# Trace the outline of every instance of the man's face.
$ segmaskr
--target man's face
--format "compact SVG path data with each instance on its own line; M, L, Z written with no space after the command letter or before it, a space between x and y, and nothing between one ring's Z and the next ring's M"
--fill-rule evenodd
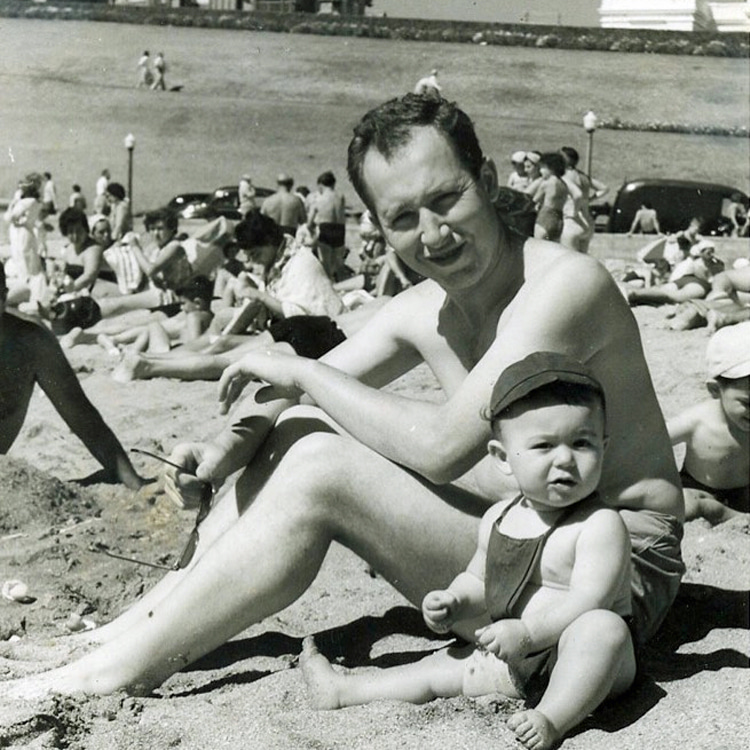
M414 128L412 140L388 161L374 149L370 149L364 158L363 177L372 205L385 238L403 262L422 275L433 279L446 289L469 289L484 278L499 258L499 222L490 197L496 186L495 168L486 162L478 182L463 166L446 138L431 127Z

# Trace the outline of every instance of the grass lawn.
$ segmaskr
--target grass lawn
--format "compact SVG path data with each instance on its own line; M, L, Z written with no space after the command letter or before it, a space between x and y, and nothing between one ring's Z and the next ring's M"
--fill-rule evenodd
M257 184L273 186L278 171L291 171L299 184L313 185L319 172L333 168L352 204L358 204L345 178L346 147L354 124L367 109L386 98L405 92L429 69L438 66L445 95L458 101L474 120L486 153L497 161L502 177L508 173L508 154L518 149L552 150L567 144L585 152L586 140L580 119L589 108L605 119L723 125L746 125L750 117L750 75L746 60L446 44L114 24L0 19L0 92L0 198L10 197L19 176L34 169L53 173L61 202L67 200L71 184L78 181L91 201L95 179L108 166L116 180L126 183L125 134L136 134L134 202L137 211L161 205L176 193L204 190L235 182L243 171L251 172ZM750 141L743 138L644 133L600 130L595 135L594 174L613 186L637 176L666 176L724 182L747 190L750 182ZM143 50L164 51L168 64L167 85L183 85L182 91L165 93L136 90L136 62Z

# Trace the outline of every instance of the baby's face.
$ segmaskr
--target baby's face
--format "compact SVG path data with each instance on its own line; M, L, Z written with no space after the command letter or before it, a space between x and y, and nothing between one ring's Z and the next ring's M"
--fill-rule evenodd
M524 495L541 509L563 508L582 500L594 491L599 483L605 446L604 417L600 405L549 404L527 409L502 421L500 438L507 453L507 461Z
M750 375L745 377L729 381L724 381L719 388L719 398L722 409L729 423L744 432L750 432Z

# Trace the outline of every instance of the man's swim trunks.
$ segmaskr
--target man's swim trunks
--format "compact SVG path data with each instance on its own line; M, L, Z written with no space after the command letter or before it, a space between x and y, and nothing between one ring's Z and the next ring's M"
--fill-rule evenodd
M683 466L680 473L683 489L694 489L702 491L712 496L722 503L733 509L746 512L750 503L750 484L740 487L719 489L708 486L693 477Z
M680 545L683 534L682 524L673 516L649 510L620 509L619 513L630 533L632 549L631 556L632 632L637 645L642 645L656 633L676 597L685 568L681 555Z

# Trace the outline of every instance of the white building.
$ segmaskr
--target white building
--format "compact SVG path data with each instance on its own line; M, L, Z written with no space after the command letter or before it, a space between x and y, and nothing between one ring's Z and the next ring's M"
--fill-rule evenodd
M600 25L604 28L641 28L688 31L750 31L750 0L724 0L713 2L706 0L602 0L599 11Z

